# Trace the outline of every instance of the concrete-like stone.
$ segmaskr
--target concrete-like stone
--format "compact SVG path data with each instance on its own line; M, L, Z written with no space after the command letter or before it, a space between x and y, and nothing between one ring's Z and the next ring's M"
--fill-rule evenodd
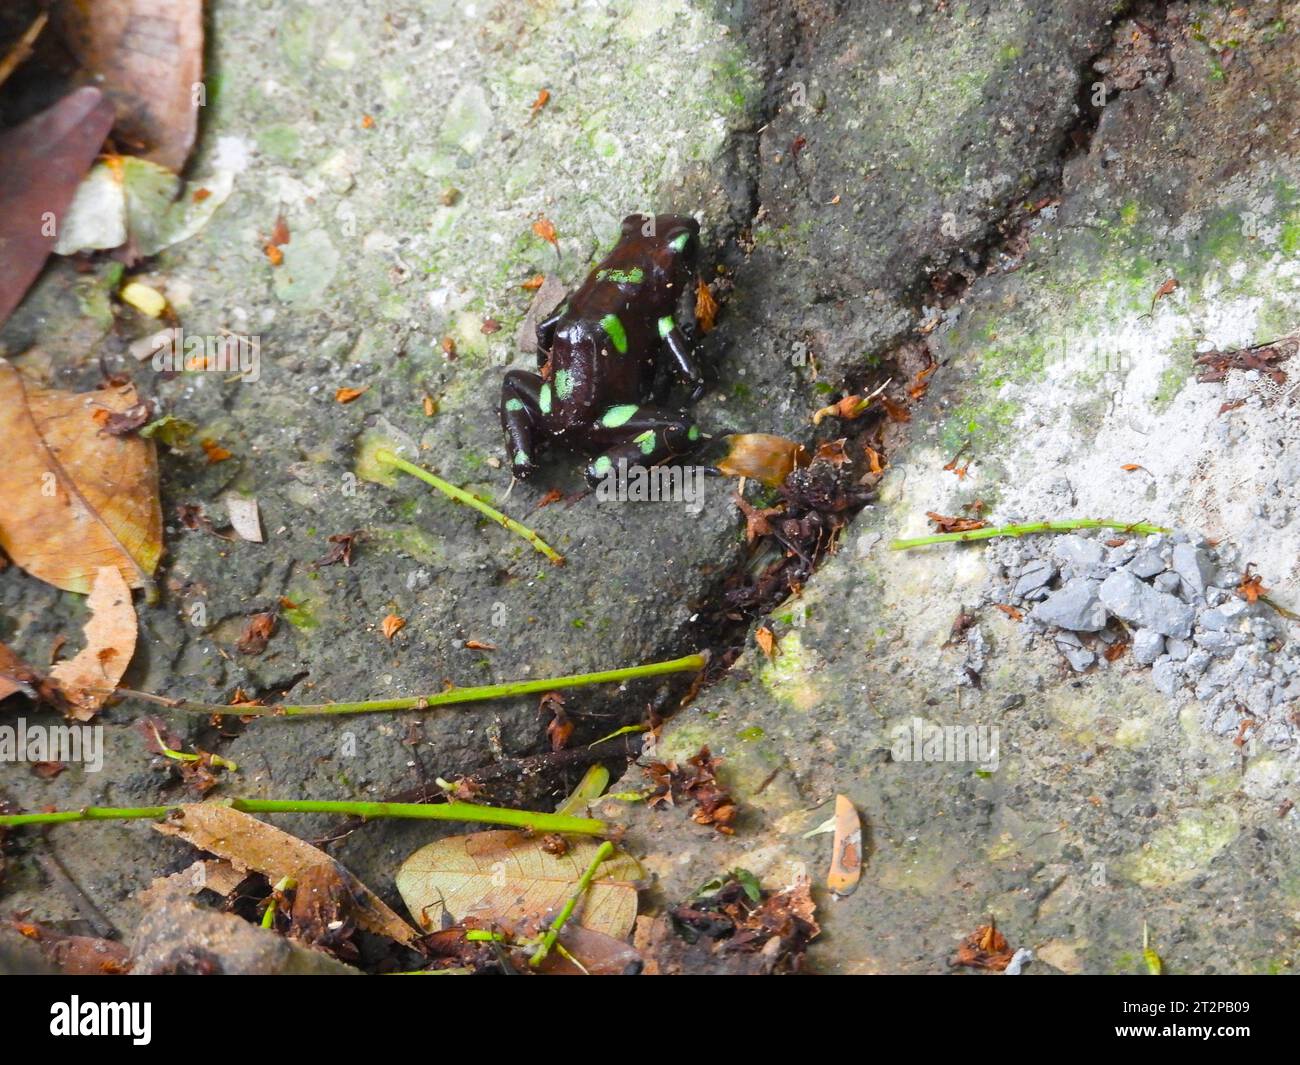
M1105 627L1107 615L1099 596L1100 582L1076 576L1034 608L1032 616L1041 622L1074 631L1093 632Z
M1191 632L1194 613L1191 607L1175 597L1155 590L1125 570L1117 570L1101 583L1098 593L1101 602L1107 610L1131 624L1151 629L1164 636L1186 638Z

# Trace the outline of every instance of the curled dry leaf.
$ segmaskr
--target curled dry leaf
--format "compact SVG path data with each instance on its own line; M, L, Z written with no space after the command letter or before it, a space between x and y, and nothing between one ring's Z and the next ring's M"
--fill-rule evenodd
M850 895L856 890L860 880L863 855L863 837L860 817L852 802L845 795L841 794L836 796L832 860L827 882L828 889L840 898Z
M184 839L201 849L229 861L238 871L258 871L274 883L287 877L299 881L309 870L324 869L341 877L350 887L357 905L356 920L360 927L409 945L419 934L333 858L302 840L249 815L219 803L184 804L165 821L154 825L160 833Z
M370 386L364 386L360 388L341 387L336 390L335 397L336 402L343 404L350 403L368 391Z
M277 615L273 612L261 612L250 615L235 648L241 653L249 655L259 655L264 651L270 638L274 633L277 623Z
M381 624L381 629L386 639L391 640L396 633L406 626L406 620L394 614L389 614L383 620Z
M57 5L55 19L61 35L81 67L101 85L116 110L115 139L149 160L179 173L195 141L202 83L203 23L201 0L98 0L94 3L64 3Z
M441 927L444 913L456 924L470 918L477 923L509 926L553 914L569 899L600 845L598 841L570 836L568 851L558 856L547 852L543 839L508 830L495 830L441 839L414 852L397 871L396 886L418 926L432 931ZM644 874L638 862L617 850L600 868L572 920L583 927L622 940L633 927L637 909L637 882Z
M227 509L231 525L240 538L248 542L262 543L264 538L261 525L258 501L254 498L244 498L231 494L226 497Z
M533 233L543 240L553 245L557 245L557 232L555 226L550 220L543 216L536 220L532 225L532 229Z
M771 629L765 626L760 626L755 633L755 640L762 652L769 661L774 659L780 653L775 635Z
M718 469L729 476L752 478L772 487L780 485L797 465L808 465L807 451L797 442L772 434L733 434L725 438L729 451L717 464Z
M113 122L113 106L98 88L86 87L74 91L19 126L0 134L0 156L5 162L5 179L0 184L0 264L0 325L9 317L39 272L58 239L49 227L30 224L30 220L51 217L63 221L82 179L94 161Z
M60 688L67 700L70 716L85 722L95 715L123 676L135 650L138 627L130 589L117 568L110 565L99 568L87 602L91 615L84 628L85 646L72 658L60 662L51 669L49 676Z
M718 305L709 287L701 277L697 279L695 310L697 322L701 333L708 333L715 327Z
M132 588L145 585L156 567L162 550L162 525L155 444L134 434L118 437L102 434L94 413L100 409L122 414L140 402L134 388L129 385L80 394L26 387L16 369L6 360L0 359L0 438L5 444L4 462L0 464L0 545L12 560L33 575L61 589L87 594L101 566L115 565Z
M967 532L986 527L989 523L985 520L946 516L933 512L926 512L926 515L935 526L937 531L942 533Z

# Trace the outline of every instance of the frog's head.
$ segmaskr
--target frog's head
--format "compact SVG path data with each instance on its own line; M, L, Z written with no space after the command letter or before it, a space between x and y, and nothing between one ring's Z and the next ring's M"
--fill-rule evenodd
M626 240L640 237L647 241L662 245L672 252L680 264L692 269L698 256L700 226L692 216L661 214L651 216L637 213L626 216L622 223L622 238Z

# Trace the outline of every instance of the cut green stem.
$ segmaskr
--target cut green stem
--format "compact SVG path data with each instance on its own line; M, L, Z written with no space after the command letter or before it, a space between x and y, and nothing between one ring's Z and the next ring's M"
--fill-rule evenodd
M945 533L910 539L892 541L890 550L903 550L932 544L975 541L1003 537L1016 537L1037 533L1067 532L1082 529L1111 528L1130 533L1146 535L1171 532L1166 528L1142 522L1132 523L1108 519L1069 519L983 528L963 532Z
M575 892L570 896L561 910L542 937L539 946L530 959L530 966L537 967L545 960L563 928L572 915L578 903L590 888L599 868L614 852L613 844L605 840L600 846L578 883Z
M432 804L386 802L233 798L212 802L247 813L323 813L368 818L379 818L443 820L505 825L545 833L551 832L584 835L604 835L611 828L606 822L597 819L455 802ZM85 807L75 810L0 815L0 826L12 826L105 820L160 819L190 803L147 807Z
M676 659L598 672L451 689L433 694L382 700L312 704L245 705L198 702L122 688L114 689L119 696L147 701L173 709L210 714L225 714L243 716L307 716L429 709L443 706L539 693L554 690L700 670L708 663L706 653L697 653Z
M546 556L554 565L565 565L565 559L547 544L530 528L500 512L478 497L440 478L428 471L402 458L387 448L380 448L374 454L375 461L392 467L417 478L454 500L468 506L528 541L539 552Z

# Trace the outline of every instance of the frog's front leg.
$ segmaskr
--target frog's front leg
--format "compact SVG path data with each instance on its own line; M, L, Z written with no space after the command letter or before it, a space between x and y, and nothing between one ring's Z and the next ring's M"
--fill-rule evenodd
M701 432L690 418L680 413L651 404L638 405L627 404L610 407L593 424L588 434L588 440L597 446L612 445L588 465L585 472L588 483L593 487L610 474L618 472L621 460L625 461L627 468L655 466L694 450L701 441Z
M663 344L671 356L677 372L684 382L692 386L691 402L698 400L704 391L705 383L691 351L689 343L672 316L664 316L658 320L658 330Z
M543 383L541 376L522 370L507 371L503 382L500 407L500 419L508 440L513 473L517 478L526 479L535 469L541 413L538 394Z
M538 365L542 366L549 359L554 340L556 330L568 308L569 297L567 295L546 318L538 322L536 329L537 353Z

